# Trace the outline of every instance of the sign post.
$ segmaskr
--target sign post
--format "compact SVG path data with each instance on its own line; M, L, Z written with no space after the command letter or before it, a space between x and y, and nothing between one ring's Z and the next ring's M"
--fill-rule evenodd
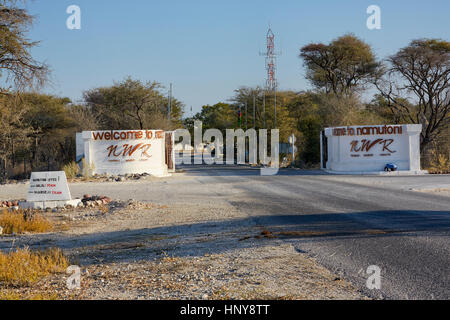
M71 200L70 190L69 190L65 173L64 170L60 172L34 172L31 174L30 183L29 189L27 195L27 201L66 201Z
M64 207L67 205L77 206L82 200L78 199L72 200L65 173L63 170L59 172L32 172L30 180L30 185L27 194L27 202L20 202L19 206L23 208L42 209Z
M291 163L293 166L295 163L295 154L297 151L297 149L295 145L296 141L296 138L294 134L292 134L289 138L289 142L291 145L292 160Z

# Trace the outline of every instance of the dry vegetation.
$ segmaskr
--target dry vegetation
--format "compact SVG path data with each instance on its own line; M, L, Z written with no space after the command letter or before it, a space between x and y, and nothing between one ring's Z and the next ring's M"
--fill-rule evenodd
M23 248L9 253L4 253L0 252L0 282L3 287L27 286L32 284L44 277L54 273L60 273L65 272L69 264L68 261L60 249L53 248L40 252L33 252L27 248Z
M450 160L447 155L442 154L438 154L435 152L433 152L433 158L430 162L430 166L427 168L430 174L443 174L450 173Z
M54 229L53 223L49 221L40 214L36 213L28 212L23 210L13 211L9 211L5 209L0 213L0 225L3 229L3 234L22 234L27 232L34 233L43 233L51 231Z
M67 179L71 179L76 178L76 177L79 172L79 167L77 163L73 161L63 166L62 169L65 172Z
M6 290L8 291L2 292L0 294L0 300L46 300L44 301L53 300L58 300L60 297L56 294L28 294L24 295L17 292Z

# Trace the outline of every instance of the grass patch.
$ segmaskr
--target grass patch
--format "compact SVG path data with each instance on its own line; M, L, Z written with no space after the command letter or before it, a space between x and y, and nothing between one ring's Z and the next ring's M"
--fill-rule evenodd
M80 170L80 169L77 163L73 161L63 166L62 169L65 172L67 179L72 179L76 178Z
M0 252L0 284L7 286L26 286L34 283L44 277L54 273L60 273L65 272L69 264L68 261L60 249L56 248L50 249L40 252L32 252L27 248L23 248L7 254Z
M5 291L7 292L1 292L0 295L0 300L5 301L25 300L38 301L43 300L47 301L52 300L60 300L60 297L56 294L22 294L15 292Z
M430 174L446 174L450 173L450 158L448 154L449 153L443 153L439 152L436 144L434 144L434 147L431 153L431 157L430 162L428 168L426 168Z
M35 233L43 233L48 232L54 229L54 225L40 214L34 213L30 214L23 211L24 210L19 210L15 212L4 209L0 214L0 225L3 229L3 234L21 234L26 232Z
M86 159L84 157L82 160L82 166L81 172L83 176L84 179L87 180L92 177L93 173L93 172L95 169L95 167L93 163L87 163Z

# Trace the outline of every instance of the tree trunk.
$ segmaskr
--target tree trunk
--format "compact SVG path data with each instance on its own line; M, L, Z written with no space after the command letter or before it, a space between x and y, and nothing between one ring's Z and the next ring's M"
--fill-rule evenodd
M15 166L15 154L14 141L15 140L11 139L11 143L12 159L12 168L16 167Z
M38 139L39 138L35 137L35 145L34 156L35 164L35 168L38 168L39 164L38 166Z

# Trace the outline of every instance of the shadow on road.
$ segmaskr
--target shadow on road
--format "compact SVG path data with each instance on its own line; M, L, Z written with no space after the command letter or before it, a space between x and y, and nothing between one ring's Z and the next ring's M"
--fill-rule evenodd
M14 240L16 247L27 245L41 249L48 247L61 247L70 253L71 259L82 265L95 264L99 262L130 262L155 259L164 254L172 256L202 256L206 254L217 254L235 249L269 245L273 241L289 239L304 239L308 241L329 241L346 238L351 239L375 238L395 236L412 236L419 232L434 232L428 235L450 232L450 211L371 211L367 212L326 214L258 216L242 219L198 223L124 231L118 231L75 236L67 236L43 235L35 237L21 237ZM4 238L0 243L2 251L11 248L12 239Z
M261 167L257 166L243 165L216 165L218 164L210 165L203 164L201 165L181 165L176 168L186 170L186 174L192 176L207 176L211 175L216 176L261 176ZM330 175L330 174L320 170L311 170L291 168L280 168L275 176L305 176Z

